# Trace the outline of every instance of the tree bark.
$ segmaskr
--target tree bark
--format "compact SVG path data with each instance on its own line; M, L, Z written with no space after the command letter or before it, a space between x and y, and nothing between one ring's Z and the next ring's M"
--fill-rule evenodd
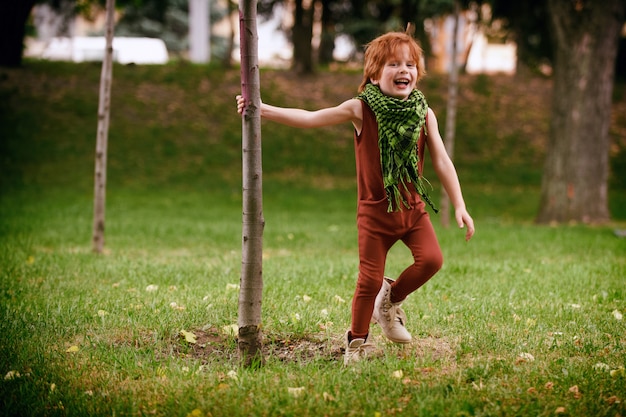
M609 131L617 44L624 17L625 2L621 0L605 0L601 1L581 0L573 1L549 0L548 5L555 50L554 75L554 84L550 133L543 175L540 209L536 220L540 223L559 223L568 222L601 223L609 220L608 199L609 149Z
M242 119L243 195L242 260L238 312L238 345L240 357L243 363L248 366L263 363L262 351L261 313L263 281L262 268L263 235L264 223L262 197L262 171L260 97L260 77L258 63L258 37L256 23L256 0L240 0L240 29L242 94L246 103Z
M94 192L94 215L92 241L93 252L102 253L104 246L105 214L107 167L108 130L110 119L110 110L112 75L114 16L115 0L106 0L106 43L102 66L100 85L98 115L97 140L96 146L95 165Z
M6 0L0 2L0 66L9 67L18 67L22 64L23 48L26 22L35 3L35 0Z
M321 37L318 56L318 63L322 65L327 65L333 62L334 58L333 55L335 47L335 39L336 35L335 24L332 14L331 5L332 0L321 0L322 9L321 22Z
M293 61L292 66L295 71L302 74L310 74L314 71L312 41L313 31L313 19L314 13L313 0L307 1L307 5L304 4L304 0L295 0L294 23L292 30L293 56Z

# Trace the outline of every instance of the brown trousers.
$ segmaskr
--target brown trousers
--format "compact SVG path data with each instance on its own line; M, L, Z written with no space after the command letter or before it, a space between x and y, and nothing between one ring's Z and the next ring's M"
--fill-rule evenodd
M352 303L352 318L351 333L353 338L362 338L367 336L374 307L375 299L382 286L384 275L387 253L396 242L401 241L410 249L414 262L403 271L392 284L392 302L402 301L410 294L419 288L441 269L443 262L443 256L429 216L424 207L424 203L418 200L413 209L390 213L387 212L387 200L378 202L360 201L357 216L359 259L360 257L359 273L356 288Z

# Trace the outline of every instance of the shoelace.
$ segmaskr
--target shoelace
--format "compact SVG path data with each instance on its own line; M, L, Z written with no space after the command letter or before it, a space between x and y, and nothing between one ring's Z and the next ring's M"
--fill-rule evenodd
M400 307L400 305L395 305L391 303L386 303L383 307L383 311L385 314L385 319L388 321L394 321L398 322L402 325L404 325L405 315L403 311ZM393 318L391 312L391 311L393 311Z
M369 354L368 350L373 348L374 346L373 344L366 342L356 348L352 348L355 350L349 355L353 356L357 355L357 356L361 357L365 357Z

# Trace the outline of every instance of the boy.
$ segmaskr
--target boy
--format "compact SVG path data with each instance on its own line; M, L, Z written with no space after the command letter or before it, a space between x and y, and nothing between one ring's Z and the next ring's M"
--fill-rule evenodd
M290 108L281 108L261 103L261 117L298 128L312 128L351 122L354 128L358 199L357 218L359 257L359 274L353 299L351 328L345 333L344 365L356 362L367 356L373 347L367 340L371 321L377 322L388 339L397 343L409 343L412 337L405 327L406 316L400 306L406 297L427 282L443 265L443 257L424 202L431 203L426 192L426 180L421 176L419 159L425 149L417 149L420 136L424 137L429 149L433 166L455 209L455 219L460 228L467 226L465 239L469 240L474 234L473 220L466 209L455 167L446 152L434 112L427 105L424 96L415 86L425 73L422 62L422 49L408 33L392 32L376 38L366 46L363 80L359 88L359 95L336 106L313 111ZM405 269L395 281L383 276L387 252L400 239L411 251L415 262ZM241 96L237 96L238 112L243 113L245 104Z

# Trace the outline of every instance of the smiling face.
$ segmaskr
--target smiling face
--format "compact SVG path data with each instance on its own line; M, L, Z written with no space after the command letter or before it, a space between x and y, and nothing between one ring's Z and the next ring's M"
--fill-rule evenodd
M418 78L418 73L417 64L415 61L408 45L404 44L399 46L394 53L388 57L378 77L371 79L371 83L379 86L383 94L392 97L403 100L407 98L416 86Z
M422 49L412 36L406 33L396 32L390 32L375 39L366 46L363 73L363 78L358 90L361 93L369 83L379 85L384 94L401 99L406 99L426 72L424 66Z

